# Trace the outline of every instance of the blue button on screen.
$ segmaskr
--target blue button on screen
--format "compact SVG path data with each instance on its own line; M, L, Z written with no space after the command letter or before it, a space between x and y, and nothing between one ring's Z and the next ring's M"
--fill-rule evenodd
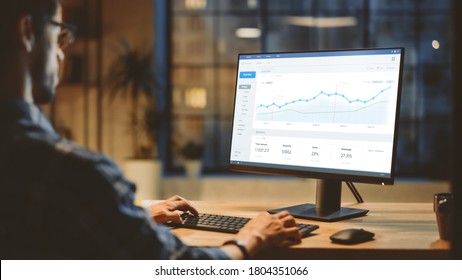
M240 78L256 78L256 72L254 71L249 71L245 72L240 72Z

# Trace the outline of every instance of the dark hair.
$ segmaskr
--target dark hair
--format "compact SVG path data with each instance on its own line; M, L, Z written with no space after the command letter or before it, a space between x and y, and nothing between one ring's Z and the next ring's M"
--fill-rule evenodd
M32 19L35 34L40 34L44 29L45 24L57 11L59 0L1 0L0 5L0 39L2 43L1 49L2 49L0 56L15 50L14 42L14 33L16 29L15 25L20 17L24 15L30 15Z

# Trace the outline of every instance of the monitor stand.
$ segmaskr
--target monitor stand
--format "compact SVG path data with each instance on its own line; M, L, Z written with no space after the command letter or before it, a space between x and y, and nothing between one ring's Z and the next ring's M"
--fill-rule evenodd
M334 180L325 180L317 179L316 204L304 204L293 206L270 210L268 212L272 214L278 212L285 210L295 217L300 218L319 221L332 222L363 216L367 214L369 210L362 209L348 208L341 207L341 187L342 181Z

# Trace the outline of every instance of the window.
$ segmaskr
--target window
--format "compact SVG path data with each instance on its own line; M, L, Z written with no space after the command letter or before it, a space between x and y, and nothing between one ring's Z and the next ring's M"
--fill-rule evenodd
M349 1L335 0L222 0L218 1L204 0L174 0L169 9L171 32L171 101L171 141L169 149L172 159L167 166L168 171L180 170L183 161L177 150L189 140L204 143L203 164L206 172L226 172L228 160L235 78L235 66L238 53L374 47L389 47L402 46L406 48L406 54L397 160L397 176L428 176L434 178L448 178L449 147L451 82L451 47L448 29L450 20L450 0L434 1L402 0L388 1L360 0Z

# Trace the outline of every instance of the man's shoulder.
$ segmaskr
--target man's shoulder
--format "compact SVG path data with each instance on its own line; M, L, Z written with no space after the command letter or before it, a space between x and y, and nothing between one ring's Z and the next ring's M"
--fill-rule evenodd
M40 130L31 130L24 133L12 135L8 141L10 142L9 146L19 154L25 154L32 158L36 155L40 157L44 156L48 160L55 158L66 161L85 163L100 163L109 159L100 153L89 150L71 141L61 137L56 137Z
M100 153L92 151L81 146L71 141L64 139L55 142L52 147L54 151L58 154L77 160L88 162L99 162L106 159L106 157Z

